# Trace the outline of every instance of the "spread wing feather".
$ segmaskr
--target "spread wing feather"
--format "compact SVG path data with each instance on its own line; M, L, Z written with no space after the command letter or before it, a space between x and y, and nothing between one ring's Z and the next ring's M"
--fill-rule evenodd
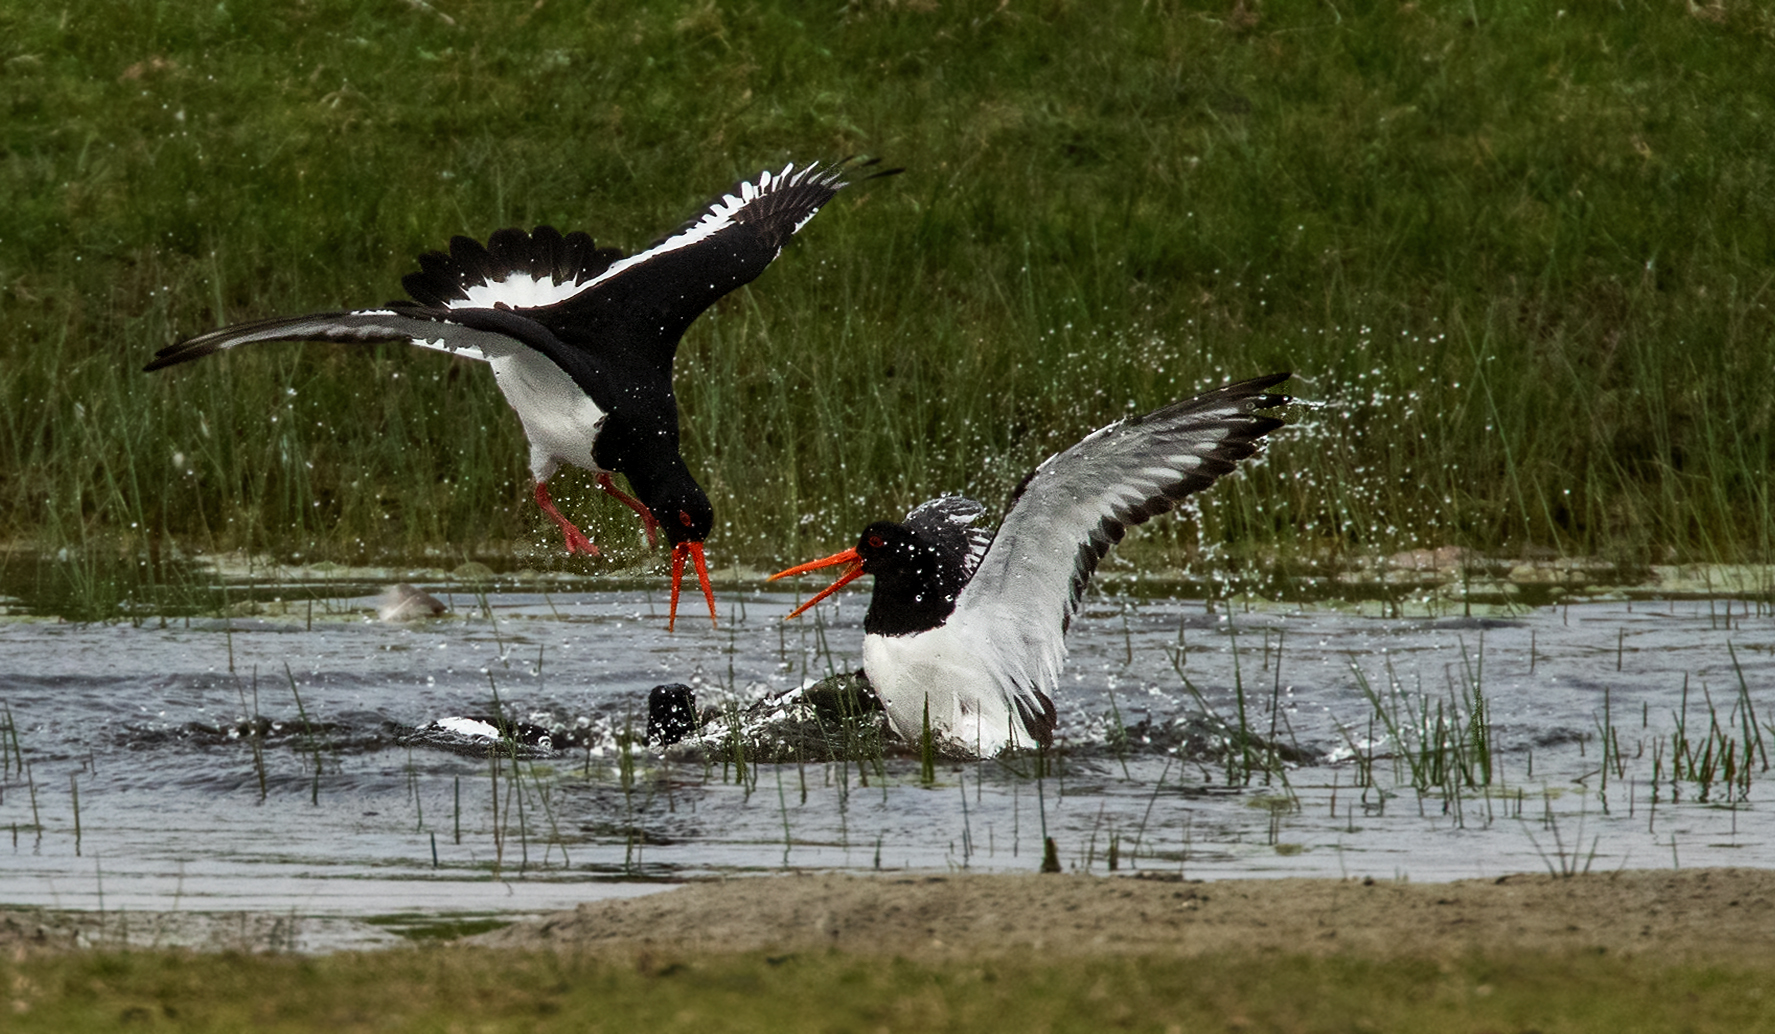
M274 318L238 324L203 333L160 350L144 369L151 371L194 360L225 349L258 342L308 340L348 343L404 343L483 361L511 353L519 344L515 339L423 314L423 309L404 312L391 309L375 309Z
M551 226L495 231L485 245L467 236L453 237L448 250L421 254L419 270L402 279L412 300L381 309L277 318L235 325L201 334L159 351L149 371L243 344L271 340L396 341L487 360L492 333L452 324L486 322L485 310L503 310L527 316L536 326L529 333L581 349L635 354L667 369L684 329L716 299L761 274L785 244L845 183L848 166L844 161L822 169L818 162L799 169L792 163L776 174L767 170L716 198L681 228L630 257L613 248L600 248L583 231L564 235Z
M993 538L991 530L972 526L984 512L985 507L977 501L959 496L951 495L933 499L921 504L908 513L904 523L907 528L959 565L965 578L972 577Z
M755 181L742 181L710 203L693 219L637 254L616 261L585 283L570 297L531 314L571 345L641 358L668 370L683 332L695 318L721 297L758 277L779 255L784 245L845 185L843 162L824 169L817 163L799 169L792 163L779 172L763 171Z
M623 255L619 249L597 247L584 231L563 235L552 226L542 225L528 233L512 227L495 231L485 246L466 236L453 237L448 252L429 252L419 256L420 271L406 275L401 283L418 304L439 309L504 307L519 310L541 308L566 302L588 289L591 283Z
M1184 497L1206 488L1256 451L1259 439L1283 423L1257 412L1283 405L1287 398L1267 391L1290 375L1276 374L1236 383L1104 428L1039 465L1023 483L972 580L962 591L949 624L994 656L986 670L1001 672L1008 683L999 687L1011 699L1032 735L1043 742L1052 731L1054 711L1051 699L1065 655L1064 635L1099 561L1130 527L1172 509Z

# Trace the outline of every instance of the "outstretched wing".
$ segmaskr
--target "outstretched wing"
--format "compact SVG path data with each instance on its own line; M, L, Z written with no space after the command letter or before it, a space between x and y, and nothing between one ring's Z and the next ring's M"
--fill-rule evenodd
M1283 423L1258 412L1285 404L1286 397L1267 391L1291 376L1285 373L1246 380L1104 428L1039 465L1023 483L976 573L958 599L949 624L996 657L990 669L1004 672L1011 684L1005 687L1028 723L1052 722L1051 696L1065 655L1064 635L1099 561L1130 527L1172 509L1182 499L1207 487L1257 450L1258 440Z
M778 173L762 172L756 184L744 180L675 232L627 259L618 249L598 248L583 231L563 235L550 225L527 232L513 228L496 231L484 246L468 236L452 238L449 251L420 255L421 270L402 279L413 302L394 303L386 308L269 319L212 330L161 350L146 370L155 370L243 344L279 340L321 340L343 342L402 342L485 360L511 351L492 340L494 332L459 325L486 322L489 309L514 313L532 320L524 337L600 351L609 356L631 356L668 370L679 338L692 320L723 294L756 277L780 252L782 246L843 186L844 164L796 169L793 162Z
M719 298L760 275L792 237L844 186L847 168L842 162L822 169L818 163L799 169L792 163L779 172L763 171L755 182L741 181L677 230L636 254L612 263L573 295L531 315L568 343L618 356L628 356L668 369L682 334L692 321Z
M905 519L905 526L938 551L944 559L962 570L962 582L970 578L985 555L994 535L990 530L972 526L986 510L979 502L961 496L949 495L930 500L914 508Z
M415 312L400 312L391 308L282 317L237 324L200 334L159 350L145 371L154 371L245 344L274 341L315 340L349 343L397 342L442 351L485 362L511 353L518 343L509 337Z
M726 291L755 277L780 251L782 246L844 185L842 164L821 170L818 162L798 170L792 162L780 172L763 171L755 182L742 180L678 229L629 257L616 249L598 248L585 232L563 235L548 225L529 232L505 228L492 234L485 246L466 236L452 238L448 252L433 252L420 256L421 271L403 277L403 286L418 305L442 309L507 307L551 324L661 311L688 312L684 325Z

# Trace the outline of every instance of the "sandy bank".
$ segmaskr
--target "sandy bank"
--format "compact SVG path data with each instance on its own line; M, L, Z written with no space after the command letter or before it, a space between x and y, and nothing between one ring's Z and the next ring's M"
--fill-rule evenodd
M1665 961L1775 957L1775 870L1708 869L1683 871L1636 871L1562 879L1543 874L1435 884L1299 879L1196 882L1128 877L961 875L898 876L792 875L701 883L637 899L596 903L480 936L474 943L506 947L549 947L600 952L673 951L694 952L835 950L919 956L990 953L1199 955L1227 950L1437 956L1508 950L1653 953Z

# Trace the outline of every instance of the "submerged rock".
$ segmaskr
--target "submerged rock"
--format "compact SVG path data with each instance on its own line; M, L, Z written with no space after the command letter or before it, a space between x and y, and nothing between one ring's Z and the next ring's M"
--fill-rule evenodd
M445 614L448 608L438 599L408 583L399 583L388 589L379 600L377 615L379 621L394 623L431 619Z
M740 762L775 763L802 761L865 761L909 753L910 749L888 729L885 712L862 670L831 676L814 684L764 696L747 705L730 702L725 708L709 706L697 713L695 728L668 747L668 756ZM650 708L650 730L655 717Z
M646 741L650 745L662 747L677 743L694 732L697 724L694 691L687 685L676 683L654 687L650 692Z

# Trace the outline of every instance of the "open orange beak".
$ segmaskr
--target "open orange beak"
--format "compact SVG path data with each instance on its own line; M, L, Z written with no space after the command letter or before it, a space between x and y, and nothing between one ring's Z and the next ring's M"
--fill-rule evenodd
M773 581L785 577L841 564L854 565L828 587L812 597L786 616L785 621L798 616L822 600L833 594L845 585L864 574L863 560L854 547L831 556L808 562L774 574L768 579Z
M673 630L679 599L684 566L687 557L692 559L710 614L712 627L716 626L716 606L707 570L702 542L682 542L673 546L672 565L672 587L668 625L668 632Z

